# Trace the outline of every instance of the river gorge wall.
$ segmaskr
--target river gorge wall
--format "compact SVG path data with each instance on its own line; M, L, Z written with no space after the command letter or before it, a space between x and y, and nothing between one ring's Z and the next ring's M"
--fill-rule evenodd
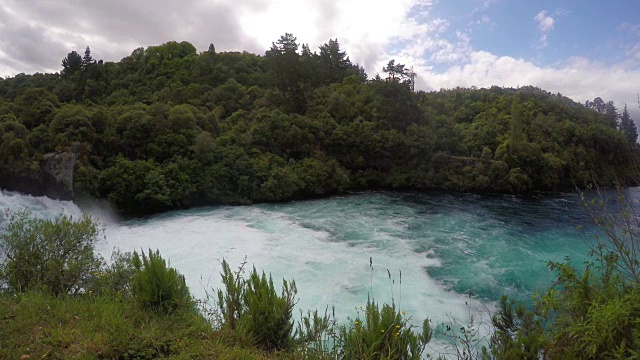
M10 168L8 167L0 168L0 188L24 193L36 196L46 196L52 199L61 200L72 200L74 196L73 182L74 176L74 170L78 155L71 151L66 151L59 153L52 153L44 154L37 164L32 164L31 168L26 169L22 168Z

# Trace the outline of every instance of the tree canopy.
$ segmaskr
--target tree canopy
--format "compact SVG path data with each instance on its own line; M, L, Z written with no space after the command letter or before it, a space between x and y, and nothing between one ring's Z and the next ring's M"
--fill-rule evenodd
M64 58L60 74L22 74L0 81L0 180L0 186L43 176L39 164L44 154L69 150L78 155L74 185L76 193L107 199L125 214L144 214L205 204L226 203L238 204L316 197L363 189L392 189L478 191L518 193L561 189L596 182L602 186L629 181L625 167L635 157L637 133L627 111L618 117L616 108L598 97L585 105L534 87L474 89L457 88L433 92L413 91L408 68L391 60L383 69L390 77L369 79L361 66L352 62L334 38L315 50L286 33L262 56L241 52L216 52L214 44L201 54L188 42L173 42L137 49L119 62L95 62L87 46L84 59L74 50Z

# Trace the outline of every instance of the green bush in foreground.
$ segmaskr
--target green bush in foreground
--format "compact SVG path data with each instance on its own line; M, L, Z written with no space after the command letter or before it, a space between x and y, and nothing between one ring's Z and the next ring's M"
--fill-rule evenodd
M222 316L220 320L222 326L229 328L231 330L235 330L238 322L243 312L244 307L243 302L245 287L244 279L240 276L244 266L244 262L236 273L232 272L227 261L223 259L222 266L223 271L221 275L225 291L217 290L217 300L216 305Z
M192 304L190 293L185 281L184 277L173 268L167 266L166 262L161 256L158 250L154 253L150 249L147 256L142 251L142 258L134 251L133 265L138 270L132 280L131 288L133 296L143 307L157 311L166 313L170 313L180 308L186 307Z
M295 282L284 280L280 296L276 292L271 276L267 277L264 271L260 277L255 267L246 279L241 276L246 262L242 263L236 272L232 271L227 262L223 259L221 276L225 289L218 290L216 304L220 313L221 328L234 332L241 339L248 339L252 345L267 351L291 351L307 359L346 359L367 360L390 359L407 360L420 359L427 343L431 340L432 332L428 320L424 320L420 334L416 333L409 321L394 305L383 304L381 309L375 301L369 300L365 309L361 308L355 320L351 320L348 325L338 326L335 317L331 317L326 310L324 316L319 315L317 310L302 316L295 329L292 314L296 301L295 297L297 292Z
M0 252L4 258L0 266L0 288L16 293L39 289L57 296L65 294L74 294L86 289L94 274L98 272L103 263L102 259L95 252L95 245L100 238L101 232L98 226L89 216L85 215L78 220L66 215L61 215L53 220L36 218L26 211L8 214L8 222L0 231Z
M244 267L244 263L236 273L232 272L227 262L223 260L223 270L222 277L225 287L225 291L219 290L217 304L222 314L223 320L223 326L236 331L242 336L249 339L252 344L267 351L286 350L291 350L294 344L293 331L294 324L292 314L296 301L297 288L294 281L289 282L284 279L281 294L277 294L271 276L267 279L265 272L260 276L254 267L247 280L240 277Z
M134 265L134 254L129 252L123 253L118 250L113 250L111 257L111 263L104 265L100 271L94 273L93 281L89 284L87 294L108 295L122 298L131 296L131 285L133 278L139 272Z
M338 337L336 341L336 350L340 359L355 359L359 360L380 359L416 360L420 359L425 348L432 338L432 333L428 319L424 320L421 333L417 334L412 329L407 318L404 318L394 305L384 304L381 309L373 300L368 300L365 309L358 310L358 316L347 325L340 327Z
M241 330L251 335L254 344L268 351L291 349L293 343L292 332L294 325L292 318L293 309L296 303L295 297L297 292L295 281L288 282L284 279L281 295L277 293L270 275L268 281L264 271L260 277L254 267L246 284L246 290L244 294L244 301L246 308L240 319Z

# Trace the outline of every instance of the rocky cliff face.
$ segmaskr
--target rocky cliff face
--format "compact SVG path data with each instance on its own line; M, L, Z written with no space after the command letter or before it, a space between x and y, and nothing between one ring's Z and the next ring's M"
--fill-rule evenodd
M13 172L9 169L3 169L0 179L0 187L9 190L21 192L36 196L46 196L54 199L65 200L69 200L73 199L73 181L74 169L77 158L76 154L70 151L60 153L50 153L43 156L39 163L40 171L32 172L27 176Z
M51 198L65 200L69 200L73 198L73 181L74 169L77 158L76 154L70 151L58 154L48 154L44 155L40 163L41 168L45 185L45 195Z

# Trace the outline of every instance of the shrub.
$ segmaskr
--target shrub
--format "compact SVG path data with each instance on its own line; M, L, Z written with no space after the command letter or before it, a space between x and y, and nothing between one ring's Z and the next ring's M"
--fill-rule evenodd
M93 280L89 285L88 292L97 295L107 295L121 297L125 297L131 295L131 285L133 278L136 274L137 270L134 265L134 255L129 252L123 253L118 250L113 250L111 257L111 263L105 266L99 271L93 273Z
M295 281L288 282L284 279L281 295L277 295L271 276L267 279L264 271L260 277L254 267L249 279L245 282L244 303L246 308L240 319L241 330L249 334L254 344L268 351L290 349L292 344L292 332L294 324L292 318L293 309L296 303L295 298L297 291Z
M103 262L101 258L94 253L94 248L100 237L101 231L96 223L86 214L76 222L71 216L61 215L54 220L40 219L25 211L7 214L9 221L0 231L0 252L3 258L0 267L0 287L13 292L25 292L31 290L44 290L56 296L66 294L74 294L84 290L91 279L93 273L99 269Z
M341 326L336 343L338 358L343 359L356 359L360 360L377 359L420 359L427 343L431 340L432 334L428 319L424 320L421 334L417 334L412 330L408 320L396 310L395 305L383 304L382 309L373 300L368 300L365 309L358 310L358 316L347 325Z
M219 290L217 292L218 298L217 305L222 315L222 323L230 329L235 331L237 322L240 318L243 310L243 293L245 288L244 284L244 280L240 277L246 261L243 262L236 273L232 272L226 260L223 260L222 266L223 270L222 276L222 280L225 287L225 291Z
M315 358L336 358L337 354L335 346L337 333L337 323L335 315L335 307L332 307L331 316L326 306L324 315L319 315L318 310L308 311L306 315L301 311L301 318L297 325L294 338L296 339L299 351L303 354L306 359Z
M243 279L241 276L245 263L242 264L236 273L232 272L227 262L223 260L223 268L222 279L226 291L219 290L217 304L222 314L223 325L248 338L256 346L268 351L292 349L293 343L293 337L292 332L294 324L292 318L293 309L296 303L295 297L297 293L295 281L290 282L283 280L281 295L277 295L271 276L267 279L264 271L260 277L254 267L248 279Z
M142 251L142 259L137 252L134 252L133 259L133 264L137 271L132 280L131 287L132 294L139 303L145 308L160 312L169 313L192 304L189 290L185 282L184 276L178 273L176 269L167 266L166 262L161 256L157 249L155 253L149 250L147 257Z
M533 312L527 310L523 304L515 304L504 295L500 301L500 307L497 314L493 316L492 321L495 330L490 339L489 344L493 358L500 360L517 359L528 359L535 360L543 357L543 348L544 344L543 329L539 318L537 318ZM489 357L488 351L485 351L485 357Z

